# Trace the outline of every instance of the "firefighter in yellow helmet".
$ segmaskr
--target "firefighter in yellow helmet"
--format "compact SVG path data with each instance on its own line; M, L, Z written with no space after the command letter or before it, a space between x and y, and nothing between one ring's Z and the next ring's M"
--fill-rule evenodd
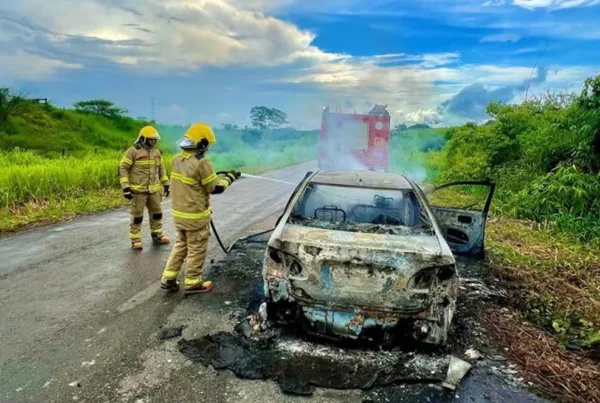
M180 288L177 279L182 263L187 258L184 288L186 294L204 293L210 291L213 286L212 282L203 280L202 271L206 255L210 233L209 226L211 215L209 199L211 194L223 193L241 174L236 171L221 172L215 173L212 164L204 156L216 139L211 127L204 123L196 123L190 127L184 137L178 144L183 151L173 159L171 179L172 191L172 211L177 232L177 241L170 255L161 279L161 288L171 291L176 291Z
M163 235L162 221L161 192L164 188L165 196L169 195L169 182L160 152L155 146L160 137L157 129L151 126L146 126L140 130L138 138L132 147L126 151L120 163L119 174L124 197L130 201L130 231L129 236L132 244L132 248L137 250L142 249L141 228L146 207L149 215L150 227L153 241L158 244L168 244L170 239Z

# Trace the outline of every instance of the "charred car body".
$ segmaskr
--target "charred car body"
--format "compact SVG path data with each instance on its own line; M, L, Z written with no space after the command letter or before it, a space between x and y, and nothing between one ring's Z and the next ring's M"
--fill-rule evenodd
M273 317L300 320L308 332L335 337L392 341L399 335L409 335L420 341L431 344L444 344L455 309L458 290L458 275L453 252L482 256L485 221L495 186L488 183L475 183L490 187L485 206L481 211L430 206L426 197L418 185L401 175L364 171L310 172L295 190L269 241L264 260L263 277L269 312Z

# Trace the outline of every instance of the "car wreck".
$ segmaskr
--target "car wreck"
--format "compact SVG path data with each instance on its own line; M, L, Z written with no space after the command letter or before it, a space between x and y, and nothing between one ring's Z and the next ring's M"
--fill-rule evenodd
M445 343L456 305L459 277L453 252L482 257L486 218L494 191L494 184L479 182L463 182L455 184L471 184L489 187L484 207L480 210L434 206L430 204L422 189L405 176L371 171L320 171L307 175L294 191L270 238L263 262L263 278L269 316L278 321L299 321L307 333L338 338L365 339L391 344L399 337L408 336L420 342L437 345Z

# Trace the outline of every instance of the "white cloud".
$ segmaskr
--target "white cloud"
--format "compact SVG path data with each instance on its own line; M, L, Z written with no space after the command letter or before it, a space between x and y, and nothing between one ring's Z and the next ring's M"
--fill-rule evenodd
M9 79L18 77L33 81L38 81L46 79L61 69L79 69L84 66L76 63L68 63L60 60L44 57L30 53L24 50L19 50L14 53L0 53L0 71L3 79Z
M484 43L489 42L511 42L515 43L522 39L522 36L518 34L514 33L501 33L499 34L489 35L482 38L480 41Z
M506 5L506 0L488 0L482 5L485 7L493 7L502 6Z
M73 53L84 62L91 59L114 63L148 71L192 71L204 66L244 65L249 66L269 66L288 63L301 58L312 58L319 62L324 54L311 45L314 35L291 24L258 12L236 7L241 1L231 4L222 0L193 1L189 0L151 0L142 3L132 0L123 1L120 8L100 0L65 0L54 2L42 0L23 0L7 6L8 16L26 23L17 23L21 41L51 48L56 54ZM10 32L5 24L0 27L0 34ZM258 7L265 2L255 1L251 7ZM13 34L16 23L12 23Z
M295 88L316 88L315 93L302 99L306 116L319 116L322 105L329 102L343 105L348 99L361 112L374 103L383 103L405 120L418 122L424 119L436 119L434 111L439 104L470 84L477 83L488 86L502 86L521 83L531 75L531 66L461 65L459 52L416 54L397 53L360 57L326 52L312 45L315 34L280 19L264 15L271 10L289 7L293 0L149 0L142 2L135 0L123 0L119 7L103 0L63 0L52 2L41 0L22 0L1 7L6 11L0 18L0 38L11 38L1 45L14 47L12 52L3 52L0 56L0 76L27 79L43 79L60 70L102 65L121 67L130 71L170 75L191 73L206 66L227 67L232 69L263 68L263 72L278 72L269 78L271 83L299 85ZM168 123L188 124L194 108L174 103L158 111L156 119ZM563 85L580 79L590 69L571 67L556 69L547 76L550 85ZM482 41L519 41L518 34L505 33L486 37ZM217 109L209 115L225 123L235 120ZM318 1L309 0L302 3L301 7L319 7ZM242 82L228 82L231 91L244 86ZM547 0L555 6L560 2L563 7L574 2ZM487 6L500 5L500 1L490 1ZM353 11L361 12L352 0ZM228 111L240 116L239 112L228 107ZM20 49L38 49L35 53ZM497 23L512 23L502 20Z
M411 123L415 124L418 123L423 123L431 125L437 124L441 118L438 112L434 109L420 109L413 111L406 111L399 109L392 114L394 122Z
M592 6L600 4L600 0L514 0L513 3L514 5L531 10L539 8L561 9L587 6Z
M158 111L157 120L162 123L178 125L185 125L190 123L187 109L178 104L174 103L163 108Z

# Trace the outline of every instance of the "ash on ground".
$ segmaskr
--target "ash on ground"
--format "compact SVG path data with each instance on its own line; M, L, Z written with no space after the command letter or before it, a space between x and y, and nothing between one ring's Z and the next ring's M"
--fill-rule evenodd
M309 339L296 329L270 329L255 339L246 339L235 331L214 333L197 339L179 341L180 351L191 361L220 370L229 369L242 379L271 379L278 382L284 392L310 396L316 387L339 389L364 389L365 401L445 401L496 401L539 402L543 401L524 390L521 380L511 364L489 344L479 316L487 304L501 302L507 294L487 276L484 265L468 259L458 259L459 273L462 279L456 311L446 347L435 349L409 350L398 347L391 351L375 350L354 345ZM217 293L222 294L223 303L236 321L241 321L251 314L257 312L264 299L262 276L262 262L269 234L238 242L227 257L212 267L210 277L216 284L228 286ZM473 365L455 392L442 387L441 383L446 379L451 354Z

